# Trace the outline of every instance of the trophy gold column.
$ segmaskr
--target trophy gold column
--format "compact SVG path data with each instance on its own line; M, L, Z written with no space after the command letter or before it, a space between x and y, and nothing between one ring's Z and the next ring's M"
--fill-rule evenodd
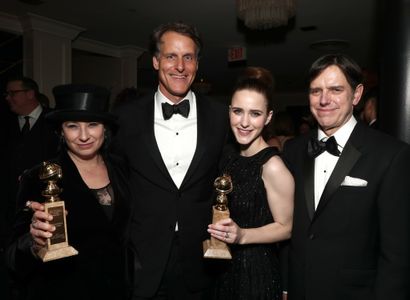
M215 179L214 183L214 187L217 193L216 203L213 207L213 214L212 223L214 224L217 222L230 216L228 207L227 206L227 194L233 190L232 180L229 175L223 174L225 175L219 177ZM229 248L226 243L215 238L211 236L211 238L203 242L204 258L228 259L232 259L231 253Z
M57 185L56 181L62 178L62 174L61 167L57 164L44 161L40 171L39 178L47 184L46 189L42 191L42 195L46 198L46 202L44 203L45 211L53 216L53 220L48 223L54 225L56 229L51 237L47 239L47 245L39 250L38 256L45 262L79 254L78 251L68 244L68 240L66 222L64 201L59 198L59 194L63 191Z

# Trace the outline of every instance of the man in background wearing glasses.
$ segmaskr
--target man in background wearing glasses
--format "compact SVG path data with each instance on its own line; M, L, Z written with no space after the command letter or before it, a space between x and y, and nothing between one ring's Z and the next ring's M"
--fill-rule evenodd
M8 104L13 115L6 125L6 137L3 141L5 144L5 153L4 157L7 168L2 172L2 176L6 175L5 180L1 180L3 185L6 182L7 198L3 198L7 203L8 212L6 216L6 221L13 217L15 204L14 201L18 187L18 180L24 170L30 168L46 159L53 157L56 153L58 141L57 136L45 121L44 116L49 110L46 108L42 107L38 99L39 95L39 89L37 83L29 77L16 77L8 80L4 97Z
M9 228L15 213L15 199L18 188L19 178L24 171L43 161L55 156L58 143L58 139L52 128L46 124L44 117L49 110L41 106L38 99L39 95L39 89L37 83L32 79L25 77L16 77L8 80L3 98L6 100L12 113L11 117L7 119L7 123L2 122L2 129L1 154L1 168L0 177L1 207L2 205L0 220L0 255L4 254L2 250L7 239Z

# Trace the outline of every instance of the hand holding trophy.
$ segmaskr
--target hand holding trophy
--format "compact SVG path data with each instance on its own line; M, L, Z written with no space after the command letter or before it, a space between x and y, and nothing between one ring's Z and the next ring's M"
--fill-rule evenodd
M218 194L216 199L216 203L213 207L213 214L212 223L214 224L221 220L229 217L229 210L227 206L227 194L231 192L233 189L232 181L229 175L224 174L224 175L219 177L215 179L214 184L215 189ZM228 259L232 258L229 248L226 243L215 238L211 236L211 238L203 242L204 258Z
M44 162L40 170L39 178L47 184L46 189L42 191L42 195L46 198L46 202L44 204L45 212L53 216L53 220L48 223L52 224L56 228L51 237L47 239L47 245L39 250L38 256L45 262L62 258L78 254L78 251L68 244L67 229L66 225L65 208L64 202L59 198L59 194L63 191L56 184L57 180L62 179L62 174L61 167L57 164L48 162Z

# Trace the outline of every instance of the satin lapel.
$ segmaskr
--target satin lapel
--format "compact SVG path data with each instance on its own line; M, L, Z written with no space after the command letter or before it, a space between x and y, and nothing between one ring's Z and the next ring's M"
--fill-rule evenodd
M212 112L210 111L211 107L206 100L200 96L196 96L197 118L197 143L195 152L192 161L188 170L181 185L181 189L187 184L197 169L202 158L205 153L207 147L211 141L209 140L212 130L218 130L212 128Z
M116 166L114 171L113 165L115 162L110 159L105 160L110 180L114 193L114 209L112 219L112 223L116 225L118 232L118 236L120 239L126 230L127 223L129 222L129 217L131 214L131 203L132 199L129 198L129 190L123 185L129 180L126 177L126 173L124 172L122 167Z
M314 211L314 159L311 158L306 155L305 159L304 168L304 187L306 204L309 216L311 220L313 219Z
M83 198L92 200L86 205L91 205L97 207L103 212L101 207L98 202L98 201L91 192L91 191L83 180L79 171L75 164L66 151L63 151L60 155L60 159L64 169L62 176L67 178L66 181L66 187L67 191L74 191L82 195L86 195L88 196ZM63 199L65 202L70 201L69 199ZM71 201L76 201L73 198ZM63 191L64 193L64 188Z
M356 149L351 142L351 139L349 139L345 146L345 147L327 183L323 192L316 211L314 218L316 218L323 210L330 200L334 192L338 189L340 185L343 181L346 175L348 175L350 171L353 167L361 155L361 152Z
M109 223L111 222L98 200L88 187L82 178L80 173L75 164L65 150L60 155L63 171L63 180L65 180L65 184L63 188L63 193L62 200L64 200L66 209L70 212L70 208L76 210L75 217L81 220L91 219L97 224ZM77 195L82 195L77 198L73 197ZM65 190L67 194L63 194ZM89 217L91 213L93 217Z
M313 219L314 211L314 159L308 156L307 151L307 144L311 138L317 138L317 130L312 132L307 140L303 153L304 153L303 161L304 181L304 188L306 205L308 212L308 214L311 220Z
M143 121L138 123L147 125L141 134L142 136L142 145L135 145L138 147L147 147L147 154L149 154L157 167L162 174L174 185L174 183L166 167L157 144L154 131L154 106L155 104L154 99L154 94L144 103L144 105L141 110L140 118Z

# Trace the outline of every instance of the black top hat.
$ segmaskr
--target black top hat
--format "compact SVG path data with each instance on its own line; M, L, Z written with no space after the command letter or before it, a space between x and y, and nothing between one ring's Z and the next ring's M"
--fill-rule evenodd
M46 115L46 118L51 121L59 122L70 121L97 121L114 125L116 120L116 116L108 112L110 92L106 88L94 85L84 84L69 84L65 85L60 85L53 88L53 92L56 103L55 109Z

